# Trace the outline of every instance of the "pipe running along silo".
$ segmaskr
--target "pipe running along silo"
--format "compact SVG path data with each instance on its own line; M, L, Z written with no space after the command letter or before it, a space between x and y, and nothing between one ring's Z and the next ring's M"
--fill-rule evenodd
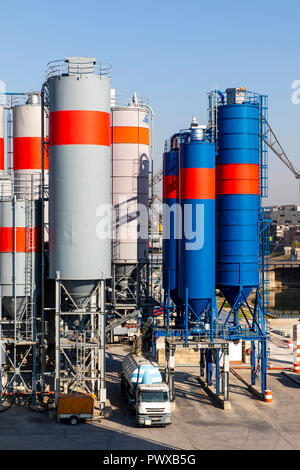
M181 231L179 241L179 263L178 267L179 287L179 295L186 308L185 322L187 322L187 307L189 307L189 326L197 326L201 323L213 322L213 314L215 307L215 145L204 126L198 126L194 117L188 137L186 132L182 135L187 137L181 139L180 150L179 185L179 197L181 208Z
M110 217L111 195L111 169L110 146L111 140L110 117L110 66L100 65L92 58L68 58L64 61L57 61L49 64L48 73L49 107L49 213L50 232L49 243L49 277L55 279L58 271L63 284L79 308L83 307L100 280L108 279L111 274L111 226Z
M217 232L216 255L216 284L232 307L239 309L240 305L244 303L254 288L259 287L259 229L258 222L260 201L259 188L259 95L247 93L245 89L226 89L226 99L220 103L217 109L218 123L218 151L216 181L216 216Z
M112 199L114 211L113 230L113 260L115 272L114 276L116 285L120 286L123 293L119 297L126 303L138 302L141 269L148 260L148 246L149 242L148 223L149 177L149 123L151 119L150 107L145 99L138 100L135 92L132 99L126 102L124 98L117 96L111 110L112 116Z

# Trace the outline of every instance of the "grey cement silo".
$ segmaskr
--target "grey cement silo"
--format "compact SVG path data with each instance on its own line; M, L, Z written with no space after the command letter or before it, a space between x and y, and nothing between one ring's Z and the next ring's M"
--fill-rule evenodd
M85 58L68 58L63 62L49 63L48 74L49 102L49 209L50 232L49 245L50 264L49 275L54 279L59 270L61 279L79 307L89 296L99 280L111 277L111 223L106 210L111 205L111 178L110 145L111 136L110 121L110 67L96 64L95 59Z

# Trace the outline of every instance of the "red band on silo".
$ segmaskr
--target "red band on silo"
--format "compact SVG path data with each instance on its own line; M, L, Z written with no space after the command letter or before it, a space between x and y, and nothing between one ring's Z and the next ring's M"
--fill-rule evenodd
M39 236L40 232L39 228L28 229L24 227L16 227L16 248L14 251L14 229L11 227L0 227L0 252L32 252L39 251L40 247Z
M259 164L224 164L220 165L216 164L216 178L219 179L255 179L253 180L259 179Z
M42 170L41 151L41 137L17 137L13 139L13 158L14 164L13 166L14 170ZM49 170L48 147L44 153L44 166L45 170Z
M180 170L179 187L180 185L179 194L180 199L215 199L215 168L181 168Z
M176 175L164 175L163 180L163 198L166 199L175 199L177 198L178 190L178 176Z
M111 140L110 117L109 113L98 111L74 110L69 110L65 111L50 112L49 123L49 134L50 146L55 145L95 145L110 146Z
M140 144L149 145L149 129L143 127L117 126L112 128L112 143L127 143Z
M232 195L238 194L259 195L259 182L252 180L224 180L222 181L218 181L217 186L217 194L220 195L227 195L225 194Z
M216 180L216 194L259 194L259 164L224 164L222 165L217 165Z
M0 170L4 170L4 138L0 138Z

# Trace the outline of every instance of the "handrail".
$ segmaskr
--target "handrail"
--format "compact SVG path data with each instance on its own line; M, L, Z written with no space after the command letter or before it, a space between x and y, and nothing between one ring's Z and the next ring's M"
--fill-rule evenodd
M111 65L107 63L99 63L91 61L86 61L86 62L78 60L78 61L55 60L48 63L47 65L46 78L65 75L81 75L92 74L109 77L111 76Z
M147 97L138 97L137 103L134 103L132 99L133 97L128 95L122 94L119 94L112 96L112 102L113 100L112 108L124 107L129 108L127 107L139 108L139 107L143 108L147 108L149 104L149 98Z
M244 93L243 102L237 104L245 104L249 103L258 105L260 102L260 97L261 95L255 92L253 92L249 90L244 89L240 89L240 91ZM219 90L212 90L212 91L208 93L209 99L211 100L212 95L218 95L218 100L217 105L223 105L234 104L229 101L227 90L226 89L224 93ZM211 106L211 102L210 100L210 104Z

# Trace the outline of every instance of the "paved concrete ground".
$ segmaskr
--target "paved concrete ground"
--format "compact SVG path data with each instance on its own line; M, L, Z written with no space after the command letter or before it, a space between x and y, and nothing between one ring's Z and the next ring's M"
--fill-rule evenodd
M268 375L268 387L273 391L273 404L262 403L251 396L242 382L230 374L230 394L232 410L225 412L212 402L200 387L196 377L198 370L189 368L181 369L176 374L176 410L173 416L173 424L165 428L136 428L134 418L129 415L127 405L120 400L120 390L118 372L121 368L121 360L130 348L119 345L113 345L108 347L108 391L114 412L112 417L97 424L81 424L75 427L49 419L46 414L34 412L27 408L15 407L0 415L0 449L100 449L111 450L144 449L148 450L185 449L193 450L234 449L300 449L300 385L292 381L279 370L270 371ZM292 365L292 352L287 347L287 340L277 335L271 334L272 344L271 362L274 366L281 367ZM249 370L238 370L239 374L249 381Z

